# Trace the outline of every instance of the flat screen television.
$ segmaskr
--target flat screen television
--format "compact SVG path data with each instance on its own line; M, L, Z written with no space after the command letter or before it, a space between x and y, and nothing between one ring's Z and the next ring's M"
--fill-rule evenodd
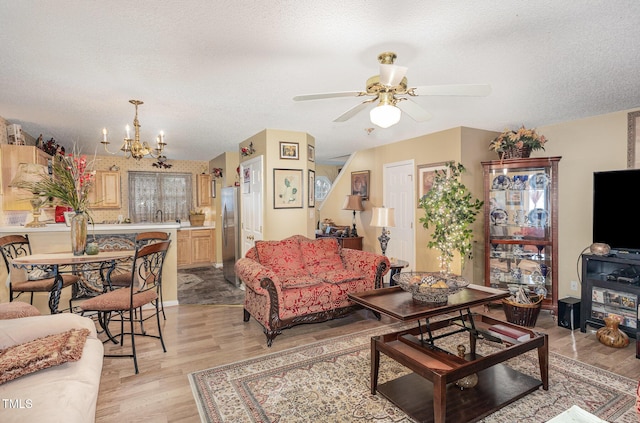
M625 169L627 170L606 171L594 172L593 181L593 243L607 243L611 248L613 253L629 253L640 254L640 212L638 208L638 190L640 186L640 169Z

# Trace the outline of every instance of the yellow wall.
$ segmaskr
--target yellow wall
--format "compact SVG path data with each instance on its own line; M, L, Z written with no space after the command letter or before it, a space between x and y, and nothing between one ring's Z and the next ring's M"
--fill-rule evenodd
M274 129L266 129L240 143L240 148L245 147L252 143L256 152L249 156L241 156L239 161L243 162L263 154L263 196L264 218L263 239L268 240L282 239L295 234L302 234L310 237L314 237L315 223L315 210L308 207L308 169L315 170L315 163L307 160L308 145L315 145L315 140L309 134L302 132L278 130ZM274 190L273 171L275 169L302 169L302 187L303 207L288 209L274 209ZM298 143L299 160L288 159L280 159L280 142Z
M483 199L482 172L480 161L495 158L488 150L488 141L495 136L496 132L460 127L356 152L345 165L342 172L336 180L329 197L323 203L320 218L332 218L337 225L351 225L352 211L341 210L344 199L350 192L350 174L355 171L371 170L370 199L364 202L365 211L356 213L356 223L359 235L363 236L363 250L381 253L378 238L381 229L369 226L372 209L383 205L383 165L408 160L414 160L414 166L449 161L460 161L467 169L464 182L476 198ZM427 244L430 240L430 232L422 227L418 219L423 216L422 209L416 208L415 223L415 237L416 263L411 263L411 268L415 270L435 271L440 268L437 260L438 252L427 248ZM453 266L453 271L463 274L474 281L477 266L482 273L482 255L479 255L480 263L476 264L477 260L466 264L463 272L459 259ZM482 246L482 219L479 215L480 220L477 224L478 229L473 239ZM414 185L414 190L417 204L417 189Z

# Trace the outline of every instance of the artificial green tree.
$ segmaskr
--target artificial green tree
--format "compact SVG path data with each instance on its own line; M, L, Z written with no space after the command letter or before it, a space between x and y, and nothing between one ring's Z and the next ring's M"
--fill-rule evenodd
M440 272L447 274L451 274L451 266L456 250L460 255L463 261L472 257L472 243L473 233L471 226L484 203L478 199L474 199L469 191L461 181L461 176L465 169L462 164L451 161L447 163L445 169L436 170L432 189L420 199L419 205L425 211L425 215L419 219L425 229L433 228L432 239L428 244L428 248L435 248L439 250Z

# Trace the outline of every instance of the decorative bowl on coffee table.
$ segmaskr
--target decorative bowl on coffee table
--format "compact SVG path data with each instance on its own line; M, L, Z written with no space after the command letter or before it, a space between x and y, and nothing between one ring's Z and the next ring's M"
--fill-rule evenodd
M406 272L402 273L398 273L393 276L394 281L404 290L411 293L414 300L419 302L433 304L446 304L448 301L448 296L457 292L469 285L469 282L459 275L445 274L438 272Z

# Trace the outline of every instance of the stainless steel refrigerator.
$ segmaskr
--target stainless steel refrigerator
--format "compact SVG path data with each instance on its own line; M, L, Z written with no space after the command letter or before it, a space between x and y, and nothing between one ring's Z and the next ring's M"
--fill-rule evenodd
M237 187L226 187L221 189L222 225L222 248L223 270L225 279L234 285L239 287L241 283L235 272L234 266L236 261L240 258L239 229L239 191Z

